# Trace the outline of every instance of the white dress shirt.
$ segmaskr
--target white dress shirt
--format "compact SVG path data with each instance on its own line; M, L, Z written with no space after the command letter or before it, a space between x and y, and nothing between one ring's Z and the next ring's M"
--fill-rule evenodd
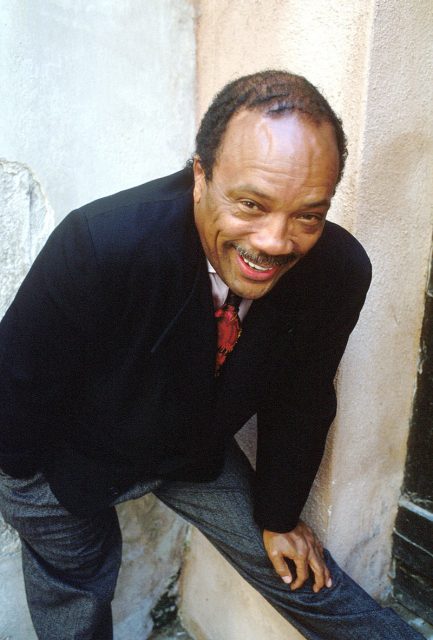
M208 260L207 259L208 270L211 283L214 308L217 309L223 305L226 299L229 289L229 288L219 276ZM253 301L250 299L242 298L239 308L238 314L241 321L243 321Z

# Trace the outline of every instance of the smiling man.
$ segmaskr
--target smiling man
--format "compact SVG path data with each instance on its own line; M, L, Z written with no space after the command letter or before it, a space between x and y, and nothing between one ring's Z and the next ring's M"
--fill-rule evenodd
M199 528L250 584L308 639L414 640L422 638L389 609L382 609L338 567L300 515L321 460L328 430L337 410L333 380L349 336L358 318L370 281L370 263L360 244L344 229L325 219L344 166L346 147L341 123L321 94L302 77L280 71L267 71L238 79L221 90L201 122L193 161L179 173L98 201L71 213L55 230L27 276L0 327L0 505L4 518L20 532L27 597L35 629L41 640L108 640L112 637L111 604L120 564L121 537L114 505L153 491L161 500ZM254 471L232 437L254 413L258 421L257 465Z
M211 181L206 181L206 175L199 157L194 159L194 202L195 220L203 248L210 262L220 277L236 294L247 299L257 299L269 292L283 275L308 253L320 238L339 174L339 156L333 127L326 121L316 123L295 112L289 116L280 113L242 110L230 120L219 150Z

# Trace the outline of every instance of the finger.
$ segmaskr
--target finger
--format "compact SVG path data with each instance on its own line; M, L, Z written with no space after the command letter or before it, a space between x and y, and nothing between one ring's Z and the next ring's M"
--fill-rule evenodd
M276 572L282 579L286 584L290 584L292 582L293 578L291 573L283 556L278 553L274 553L276 554L272 554L271 561Z
M302 586L309 577L309 572L307 560L304 556L296 556L293 560L296 566L296 579L291 586L291 589L294 590Z
M311 568L314 575L314 579L313 590L316 594L318 592L325 586L327 578L326 572L327 568L323 560L320 556L316 554L312 554L309 560L309 564Z
M325 557L324 554L324 547L322 543L318 540L317 539L316 548L318 549L320 556L321 557L325 567L324 571L325 577L325 586L328 588L332 587L332 577L329 569L326 563Z
M315 557L317 558L312 557L310 565L314 573L315 578L314 583L313 590L317 592L326 585L327 588L331 588L333 584L331 573L327 565L322 551L319 558L319 556ZM315 569L313 565L319 559L319 563L320 567L319 570ZM322 582L322 569L323 571L323 585Z
M330 571L328 567L325 562L325 584L327 588L328 588L332 587L332 583L333 584L331 575Z

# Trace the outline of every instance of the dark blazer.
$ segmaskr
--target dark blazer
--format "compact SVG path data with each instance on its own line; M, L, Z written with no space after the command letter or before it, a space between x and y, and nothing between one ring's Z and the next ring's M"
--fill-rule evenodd
M12 476L24 476L42 468L60 502L73 513L85 516L107 506L117 494L136 480L151 477L186 478L197 481L214 478L220 470L227 442L255 412L258 417L258 448L254 514L261 527L284 532L295 526L322 457L326 435L336 411L333 379L350 333L356 322L370 282L370 263L360 244L347 232L329 221L316 247L280 280L271 293L254 302L244 322L242 337L216 380L214 374L216 337L211 290L205 259L193 221L192 174L187 170L95 202L71 213L55 230L26 277L0 327L0 467Z

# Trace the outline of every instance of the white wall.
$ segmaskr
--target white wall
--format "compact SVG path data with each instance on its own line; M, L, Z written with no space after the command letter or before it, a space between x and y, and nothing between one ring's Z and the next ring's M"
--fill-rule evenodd
M192 150L194 119L195 54L193 8L189 0L122 0L118 2L111 0L45 0L38 2L7 0L0 4L0 103L2 107L0 122L0 157L28 164L36 172L59 219L70 210L91 200L179 169Z

